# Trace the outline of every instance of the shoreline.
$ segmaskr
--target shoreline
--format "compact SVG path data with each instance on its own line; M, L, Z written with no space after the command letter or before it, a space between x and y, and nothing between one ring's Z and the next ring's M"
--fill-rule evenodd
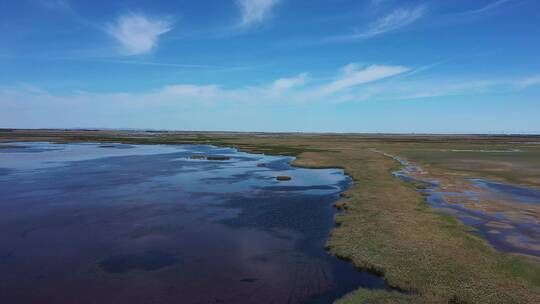
M148 149L162 152L150 155L160 156L175 153L174 149L189 151L183 153L189 154L192 149L206 151L226 151L224 155L233 155L240 159L249 157L258 162L262 162L266 164L270 167L269 172L264 168L265 175L277 174L272 170L285 170L295 176L302 177L304 176L309 177L309 171L316 175L331 175L325 179L320 180L316 178L315 180L298 178L300 184L319 185L324 185L333 186L324 191L331 192L326 194L323 199L322 195L317 201L308 201L315 204L313 208L317 214L323 214L324 221L315 221L317 241L314 242L309 230L292 230L302 234L302 242L308 242L313 249L316 250L316 255L320 264L329 269L329 275L333 278L325 289L321 289L323 292L313 294L313 298L320 296L324 299L321 303L327 303L329 299L336 300L349 292L351 292L361 286L375 289L390 290L390 287L385 284L383 278L365 273L359 273L353 265L346 261L332 254L325 245L335 224L335 215L340 211L334 207L334 203L339 200L340 194L352 186L352 179L340 169L324 170L298 170L299 167L292 164L294 157L278 156L263 154L255 154L249 153L236 149L223 146L193 146L172 144L170 145L148 145L146 146L114 144L103 144L103 141L94 141L83 144L73 143L68 143L67 151L73 151L73 147L77 147L76 151L81 147L92 147L98 151L105 151L112 153L110 149L100 149L115 147L118 149L131 151L130 156L141 156L146 154L140 154L140 149ZM62 151L63 145L50 141L42 141L38 142L16 142L14 147L20 149L15 151L5 151L8 153L30 150L33 152ZM110 157L122 157L118 155L112 154L105 156L98 153L89 153L86 159L74 160L70 158L52 158L53 161L57 160L61 162L55 165L58 167L69 166L69 164L74 162L105 161ZM105 269L106 272L125 272L120 270L115 270L115 265L123 262L121 261L125 256L125 259L137 260L137 256L119 255L100 263L99 268ZM293 210L295 204L283 205L285 212L289 214L302 214L301 209L298 213L298 207ZM36 154L35 160L41 161L49 159L48 156L40 156ZM305 221L302 226L311 227L309 221L319 218L316 216ZM11 157L6 157L3 167L12 164ZM264 209L265 205L261 203L256 209ZM311 282L315 278L306 278L305 282ZM276 160L279 161L278 165L272 165ZM309 195L315 198L317 194L313 193ZM288 264L280 263L284 267L288 267ZM282 280L285 276L276 276ZM294 240L295 246L301 247ZM215 152L206 155L217 155ZM166 260L170 257L162 255ZM151 259L143 256L143 260ZM170 146L166 150L164 146ZM183 158L189 159L189 155ZM6 198L9 197L6 191ZM18 179L13 179L16 183ZM198 188L193 188L193 190L198 190ZM265 228L260 231L265 232ZM170 156L174 158L178 156ZM84 169L81 173L85 173ZM245 195L249 195L246 191ZM294 196L297 194L290 194Z

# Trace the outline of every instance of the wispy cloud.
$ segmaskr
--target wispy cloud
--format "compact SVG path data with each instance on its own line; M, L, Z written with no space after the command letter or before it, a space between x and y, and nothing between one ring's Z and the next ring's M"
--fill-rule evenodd
M404 78L394 82L388 83L370 85L367 89L371 92L371 97L375 99L400 100L409 100L438 97L457 96L468 96L482 94L502 92L511 93L517 93L530 87L536 86L540 86L540 75L533 75L525 77L503 78L482 78L460 77L452 79L439 79L425 78L419 79L409 78L409 76L414 74L420 68L410 73L407 73Z
M490 12L507 3L511 1L509 0L499 0L492 2L489 4L480 8L464 12L459 15L475 15Z
M527 88L527 87L540 85L540 75L534 75L536 76L532 76L522 79L518 84L520 88Z
M422 67L415 69L398 65L376 65L362 66L353 63L343 66L332 78L312 78L305 72L293 76L280 78L254 86L247 86L235 88L227 87L217 84L203 84L181 83L162 87L151 91L141 92L120 92L104 93L76 92L58 95L32 87L0 88L0 107L23 110L46 107L60 110L64 107L93 108L97 105L127 109L133 107L141 109L154 109L163 106L187 107L212 106L219 104L238 105L302 104L311 103L321 104L325 103L392 100L410 100L450 96L468 96L498 92L518 92L527 88L540 85L540 75L502 79L461 77L444 79L439 78L411 77L427 68ZM424 67L432 68L435 64Z
M106 27L106 31L120 43L124 51L128 55L136 55L148 53L154 49L157 45L158 40L161 35L171 30L172 26L168 20L150 19L141 14L129 13L119 17L115 22L110 24Z
M342 75L338 78L331 82L322 86L318 90L319 92L325 94L330 94L335 93L341 90L356 86L362 84L368 83L400 74L409 71L409 68L402 66L395 66L373 65L363 69L360 69L358 65L353 63L342 68Z
M391 13L371 23L364 29L350 34L331 37L326 40L329 42L335 41L334 42L354 40L360 40L372 38L372 37L399 30L414 23L425 15L427 10L422 6L411 9L407 9L401 8L393 10Z
M444 80L404 81L400 83L393 84L389 87L384 87L384 86L377 88L380 92L379 97L398 100L416 99L451 96L471 95L480 94L500 89L511 84L498 80L472 79L467 81L459 80Z
M251 66L228 66L222 65L200 64L174 63L168 62L159 62L147 61L133 60L129 60L111 59L106 58L102 59L81 59L84 61L90 61L94 62L107 63L129 65L153 66L158 67L180 68L182 69L198 69L221 70L244 70L254 68ZM62 60L71 60L63 58Z
M269 17L272 10L281 0L237 0L236 2L240 9L241 13L241 21L240 25L245 28L257 25L263 22Z
M356 33L350 36L353 39L365 39L369 38L389 32L395 31L407 26L413 23L419 19L424 15L426 11L424 7L419 7L412 9L397 9L392 12L384 17L376 21L369 26L367 30Z
M0 106L23 109L38 107L45 105L50 108L80 105L85 108L99 104L109 107L145 107L152 108L167 105L175 105L192 106L196 105L207 106L221 103L236 104L322 103L353 100L349 96L359 96L357 91L351 94L351 90L356 89L361 90L363 86L391 76L403 73L410 69L400 66L391 66L373 65L365 68L361 68L355 64L349 64L341 69L334 78L322 83L311 83L307 73L301 73L291 77L279 78L262 85L236 88L227 88L214 84L199 85L186 83L165 86L155 90L142 93L124 92L102 93L76 92L69 94L56 95L43 91L21 87L13 89L0 89Z

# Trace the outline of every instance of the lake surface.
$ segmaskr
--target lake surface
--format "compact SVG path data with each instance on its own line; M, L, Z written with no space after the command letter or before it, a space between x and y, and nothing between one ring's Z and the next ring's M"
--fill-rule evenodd
M381 278L355 269L352 265L327 254L324 246L334 222L335 209L331 205L352 182L340 169L311 169L295 168L288 164L294 158L243 153L233 149L210 146L94 144L84 143L60 144L35 142L0 144L0 298L5 303L328 303L359 287L388 289ZM230 157L224 160L197 159L192 155L216 155ZM278 175L292 176L291 181L276 181Z

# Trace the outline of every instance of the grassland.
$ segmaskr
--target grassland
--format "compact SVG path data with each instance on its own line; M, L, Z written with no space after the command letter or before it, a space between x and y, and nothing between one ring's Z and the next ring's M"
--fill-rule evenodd
M171 132L165 133L97 131L13 130L0 130L0 141L87 141L166 144L171 143L211 144L233 146L245 151L296 156L295 165L309 167L342 167L357 182L336 205L345 210L336 219L338 226L334 229L328 242L329 252L354 263L357 267L379 273L392 286L404 292L389 292L360 289L341 299L339 303L540 303L540 263L536 260L499 253L480 238L468 233L468 228L450 216L443 215L430 208L413 186L393 177L390 173L399 168L399 164L391 159L373 151L374 148L404 157L420 164L436 176L450 176L455 180L471 176L492 178L540 188L540 146L538 137L476 136L423 136L291 134L187 133Z
M380 143L377 148L390 153L395 153L416 163L429 171L433 175L446 175L450 173L458 178L475 177L480 176L494 180L524 185L540 189L540 138L532 138L528 140L514 141L511 137L506 140L491 141L487 138L483 140L442 143Z

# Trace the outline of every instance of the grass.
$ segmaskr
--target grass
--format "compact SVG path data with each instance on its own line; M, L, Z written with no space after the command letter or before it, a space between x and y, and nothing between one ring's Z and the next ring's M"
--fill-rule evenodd
M374 290L360 289L348 295L337 301L337 304L355 304L359 303L368 304L399 304L414 303L419 297L415 295L407 295L397 292L390 292Z
M34 140L122 142L147 144L184 143L234 146L249 152L296 156L295 165L314 168L341 167L356 181L337 204L345 210L335 218L339 226L333 230L327 245L331 253L350 261L360 268L372 270L383 275L388 284L409 293L388 292L360 289L341 299L338 303L540 303L540 264L535 260L503 254L496 251L481 238L469 233L469 229L453 217L433 212L412 184L404 183L390 174L399 168L399 163L372 150L374 148L404 157L422 165L431 173L462 178L472 175L514 181L534 186L536 173L540 171L540 146L527 144L528 141L540 141L537 137L440 136L338 135L303 135L299 134L274 136L257 134L228 134L161 133L150 135L146 133L126 133L106 131L32 131L16 130L0 134L0 141ZM453 149L471 149L485 149L518 148L526 152L513 155L472 152L449 152L440 150ZM502 169L491 171L490 162L509 163ZM523 166L527 166L527 170L518 170ZM468 162L472 165L458 166Z
M481 142L451 143L412 143L402 144L383 143L378 145L379 149L392 153L398 154L420 165L431 173L441 176L451 172L459 177L474 177L478 176L510 183L516 183L540 189L540 144L515 143L510 141L491 143ZM510 151L512 150L520 150L515 152L494 152L497 151ZM487 150L492 152L478 152L482 150ZM534 138L535 142L540 140Z

